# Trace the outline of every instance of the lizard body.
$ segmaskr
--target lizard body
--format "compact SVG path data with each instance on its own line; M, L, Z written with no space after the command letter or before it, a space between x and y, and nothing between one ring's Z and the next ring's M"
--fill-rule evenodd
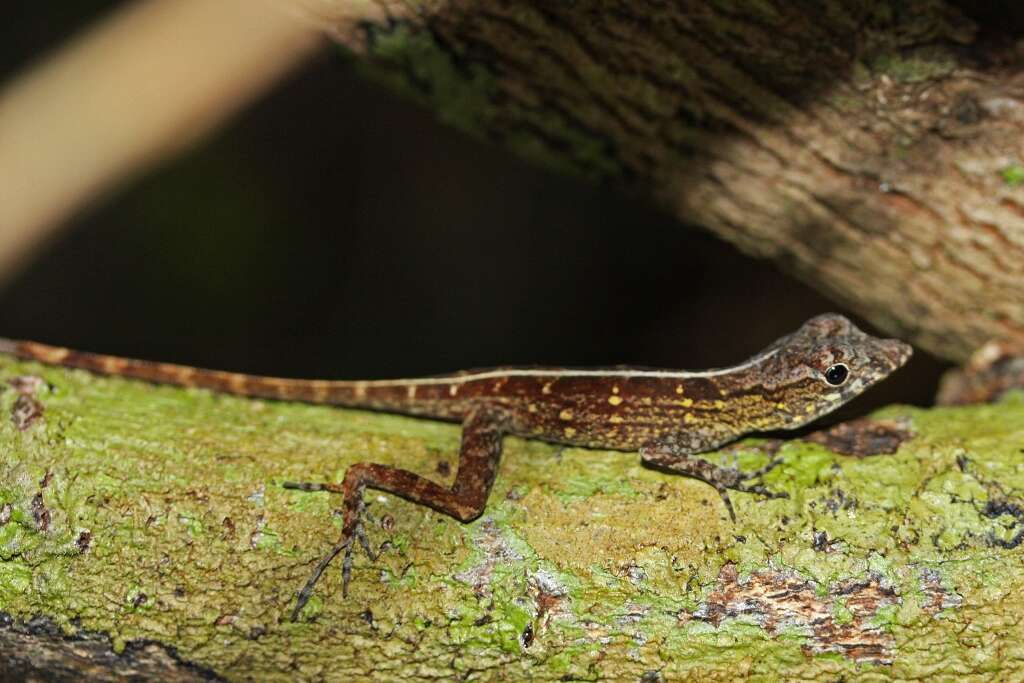
M363 493L366 487L390 492L468 522L482 512L497 469L503 435L512 434L575 446L638 451L647 464L704 480L719 491L731 516L735 517L726 489L773 495L762 487L747 482L764 471L745 475L689 456L721 446L749 432L797 428L833 410L903 366L912 349L901 341L875 338L862 332L840 315L819 315L741 364L732 367L698 372L624 367L580 370L553 368L496 368L428 378L363 381L298 380L255 376L87 353L25 341L0 340L0 351L22 358L112 375L247 396L380 410L463 423L463 438L455 484L446 487L402 469L362 462L349 467L342 484L285 484L295 489L336 491L344 495L345 523L341 539L320 563L300 595L293 617L297 616L321 573L334 556L345 549L343 586L347 589L355 540L374 558L362 525Z

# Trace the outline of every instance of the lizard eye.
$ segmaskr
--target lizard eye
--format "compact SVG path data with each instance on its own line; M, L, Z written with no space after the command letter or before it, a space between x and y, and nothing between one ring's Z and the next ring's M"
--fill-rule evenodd
M845 364L839 363L831 366L825 371L824 376L827 383L833 386L840 386L845 382L849 374L849 369Z

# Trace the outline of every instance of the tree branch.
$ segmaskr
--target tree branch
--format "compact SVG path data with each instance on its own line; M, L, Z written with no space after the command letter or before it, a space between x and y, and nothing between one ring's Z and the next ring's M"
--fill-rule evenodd
M812 679L860 676L867 669L902 679L953 671L962 676L1019 676L1024 661L1019 614L1024 578L1017 547L1024 535L1024 472L1018 467L1024 399L1016 394L996 406L924 410L896 407L805 441L750 440L707 458L752 469L780 457L764 483L789 499L733 496L739 523L732 524L714 491L698 482L643 468L635 454L569 449L511 438L484 516L467 525L398 499L369 492L370 539L384 551L377 563L358 556L349 599L342 599L338 567L330 569L299 624L287 621L296 592L337 536L336 498L281 488L282 480L340 481L346 466L364 460L396 464L445 482L451 478L460 439L456 425L314 406L248 400L2 360L0 451L0 609L22 623L41 614L69 633L108 634L115 652L138 653L138 641L160 644L152 659L178 669L182 660L229 679L432 679L526 677L534 680L732 678L742 674ZM12 638L0 635L0 673L20 660L7 657Z
M434 108L440 118L554 168L566 169L653 199L684 221L701 225L756 256L771 259L886 330L948 359L961 360L987 340L1024 341L1024 55L1011 34L1024 21L1007 5L1001 37L981 39L978 27L950 1L890 2L802 5L773 0L737 7L700 2L572 3L434 1L427 3L371 3L362 22L354 21L349 3L326 0L296 0L376 70L378 77Z

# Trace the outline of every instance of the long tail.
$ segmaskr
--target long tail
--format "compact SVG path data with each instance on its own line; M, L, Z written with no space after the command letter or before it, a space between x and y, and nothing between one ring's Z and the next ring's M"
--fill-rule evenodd
M183 387L195 387L241 396L368 408L418 414L434 414L437 407L424 405L424 394L441 393L432 391L433 383L420 388L420 400L415 400L401 380L389 382L347 381L290 379L252 375L84 352L28 341L0 339L0 352L46 364L85 370L100 374L118 376ZM438 380L437 387L443 386L443 381Z

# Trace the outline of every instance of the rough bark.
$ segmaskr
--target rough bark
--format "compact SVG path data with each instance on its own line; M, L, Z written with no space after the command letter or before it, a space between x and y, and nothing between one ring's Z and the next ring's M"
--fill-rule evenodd
M684 221L706 227L751 254L773 260L881 327L941 356L958 361L989 339L1024 340L1024 85L1021 10L1010 3L987 4L986 31L951 3L939 0L863 2L614 2L596 0L562 3L511 0L485 3L450 0L354 4L337 0L291 0L314 15L377 76L429 104L442 119L548 165L576 172L653 199Z
M138 639L116 652L108 636L79 628L67 633L47 617L38 617L25 622L16 621L6 614L0 612L0 681L45 681L49 683L72 683L85 680L95 683L110 681L162 681L170 683L194 683L223 680L211 672L181 660L174 651L159 643Z
M868 680L954 676L963 681L1024 676L1024 631L1022 627L1024 491L1024 396L1010 393L999 405L925 410L897 407L802 441L748 440L710 458L754 469L774 456L782 459L764 483L789 499L765 500L736 493L736 525L707 485L640 466L636 454L567 449L510 438L486 512L466 525L393 497L368 493L371 540L385 550L377 562L358 556L348 599L342 598L338 568L329 572L298 624L287 621L296 591L339 532L331 496L283 489L282 480L340 481L346 466L363 459L395 464L450 481L460 436L455 425L322 407L254 401L0 360L0 545L0 610L15 621L0 620L0 675L37 670L54 681L67 666L87 660L98 680L167 666L166 679L291 680L537 680L735 680L739 677Z

